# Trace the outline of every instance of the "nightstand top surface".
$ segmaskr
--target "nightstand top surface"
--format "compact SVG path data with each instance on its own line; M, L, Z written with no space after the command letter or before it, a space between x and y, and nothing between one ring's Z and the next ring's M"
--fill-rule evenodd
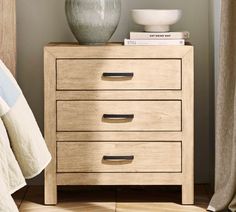
M129 47L131 46L126 46L122 43L120 42L112 42L108 43L110 42L100 45L80 45L79 43L75 42L64 42L66 43L58 42L51 42L45 46L50 47L115 47L113 46L120 47ZM190 43L186 43L186 45L182 46L164 46L167 47L188 47L193 45ZM161 47L159 46L147 46L150 47ZM134 46L137 47L141 47L139 46ZM144 47L143 45L142 47ZM146 45L145 47L147 47Z
M108 43L105 45L80 45L77 43L50 43L43 49L52 55L56 58L60 59L61 58L71 58L69 59L78 58L76 59L83 58L105 58L109 59L114 58L141 59L148 58L146 59L157 58L169 58L173 59L177 58L182 58L189 53L193 53L193 46L189 45L179 46L124 46L123 43Z

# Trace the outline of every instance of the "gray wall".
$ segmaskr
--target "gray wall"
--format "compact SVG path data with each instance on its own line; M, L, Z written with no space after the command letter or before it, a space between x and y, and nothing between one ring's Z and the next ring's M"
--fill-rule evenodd
M211 29L210 40L210 50L211 54L210 55L211 65L210 67L212 71L210 73L210 93L212 94L210 97L210 109L209 113L211 118L210 126L210 134L212 139L210 139L210 150L209 154L210 168L210 181L212 190L214 190L214 182L215 168L214 170L215 164L215 138L214 140L215 130L214 126L215 118L214 120L215 114L215 109L214 104L216 101L217 87L217 83L219 68L219 61L220 39L220 27L221 5L221 0L210 0L210 16L212 25Z
M214 48L214 57L215 61L214 63L216 76L215 78L217 83L217 80L218 71L219 63L219 49L220 31L220 24L221 6L221 0L214 0L214 5L213 3L214 9Z
M209 109L210 123L209 133L210 137L209 142L210 148L209 157L209 161L210 165L209 174L210 182L212 190L213 190L214 186L214 144L215 126L214 122L215 112L214 108L215 98L215 94L214 96L215 90L215 72L214 74L215 49L215 2L214 0L210 0L209 3L209 17L210 23L213 23L208 27L210 27L209 40L210 47L209 53L210 67L209 65L210 70L209 75L209 90L211 95L209 97Z
M185 1L179 0L128 0L122 0L123 6L121 20L118 28L111 41L121 41L128 36L129 31L138 30L142 29L138 26L134 25L130 17L130 9L135 8L179 8L183 10L184 17L180 22L173 27L173 30L188 30L191 34L191 41L195 48L195 77L196 81L195 88L195 92L196 96L195 101L196 114L195 121L196 130L195 161L196 182L209 182L209 176L209 109L209 57L210 53L209 48L209 6L209 1L203 0L189 0ZM18 62L17 66L18 76L18 81L37 119L42 130L43 128L43 46L52 41L75 41L67 25L64 13L64 0L17 0L17 22ZM41 177L35 180L40 183Z

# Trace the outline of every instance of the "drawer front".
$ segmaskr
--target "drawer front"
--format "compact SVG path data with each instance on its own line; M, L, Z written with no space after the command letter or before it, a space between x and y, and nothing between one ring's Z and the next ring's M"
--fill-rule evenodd
M181 131L181 101L57 101L57 131Z
M120 89L124 90L135 89L163 89L168 90L181 89L181 60L170 60L164 59L160 60L113 60L109 59L105 60L95 60L91 59L89 60L83 59L85 60L57 60L57 89L60 90L115 90Z
M181 142L157 142L153 143L125 142L121 143L117 142L111 143L103 143L95 142L91 143L85 142L57 142L57 171L60 172L181 172Z

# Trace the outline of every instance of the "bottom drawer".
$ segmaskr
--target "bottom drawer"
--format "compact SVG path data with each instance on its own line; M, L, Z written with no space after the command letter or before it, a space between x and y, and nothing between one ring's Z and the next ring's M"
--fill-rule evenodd
M111 142L107 143L95 142L57 142L57 172L181 172L181 142Z

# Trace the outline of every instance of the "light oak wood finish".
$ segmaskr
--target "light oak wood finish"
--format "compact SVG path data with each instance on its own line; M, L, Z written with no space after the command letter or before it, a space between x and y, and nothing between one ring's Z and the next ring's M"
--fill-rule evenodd
M57 181L58 185L112 185L181 185L182 183L182 173L58 173L57 176Z
M113 44L102 46L81 46L73 44L49 44L45 49L45 61L49 60L50 62L45 62L45 79L47 83L45 92L50 92L46 96L45 113L47 141L50 150L53 154L53 162L46 171L45 203L57 204L56 185L182 185L182 204L193 204L194 199L193 178L193 84L193 46L141 46L129 47L118 44ZM125 168L125 172L138 171L134 173L107 173L103 171L112 170L101 163L101 157L108 150L113 150L125 152L129 150L141 154L138 146L143 143L148 145L142 154L147 156L149 152L156 152L164 150L166 145L173 144L182 145L181 152L175 153L174 158L178 157L175 161L179 171L179 161L182 161L180 173L167 173L168 162L171 158L170 152L164 151L162 153L168 154L167 159L161 156L162 163L155 165L146 159L138 164L144 164L148 162L148 166L140 166ZM136 85L131 79L111 80L104 82L101 76L102 72L128 70L134 71L138 70L134 76L138 76ZM121 114L134 114L134 118L130 120L102 120L103 114ZM150 84L146 83L148 70L141 71L147 66L153 76L159 76L155 82L155 78L150 79ZM79 157L82 155L90 156L89 165ZM165 165L164 173L153 173L149 170L157 170ZM122 171L125 166L119 164L114 170ZM94 69L93 80L88 82L87 73L90 77ZM161 61L163 63L158 71L153 71ZM56 173L56 167L64 171L64 173ZM150 154L152 161L156 161L155 154ZM166 65L166 61L171 61L170 66ZM150 173L141 173L146 169ZM129 148L122 148L128 143ZM169 73L174 73L168 79ZM85 172L94 170L99 172ZM57 90L62 89L74 89L72 90ZM56 154L56 145L59 150ZM116 148L109 146L115 144ZM157 144L162 146L154 148ZM123 61L119 65L117 61ZM172 72L175 66L176 72ZM162 70L167 70L165 74Z
M52 160L45 170L45 204L57 204L57 193L56 170L56 100L55 96L56 82L56 69L55 71L56 62L55 58L50 52L46 51L44 53L44 90L45 105L44 110L44 136L49 150L52 156Z
M57 101L57 131L181 131L181 101ZM109 119L103 118L103 114L128 115L134 115L134 119Z
M172 90L181 89L181 60L129 60L123 60L117 59L109 60L82 59L78 60L57 60L57 90L104 90L108 89L112 90L143 89L145 90L150 89ZM103 76L104 73L114 73L118 74L123 73L132 73L133 77L119 77Z
M132 211L139 212L155 212L159 211L161 212L165 211L172 212L202 212L206 211L210 196L208 194L208 185L197 185L195 191L195 205L191 206L184 206L180 204L181 200L180 196L181 190L177 187L128 187L95 187L91 188L77 187L61 187L58 189L59 195L59 202L57 206L45 206L43 203L43 186L31 186L26 190L20 193L24 193L20 198L17 194L15 198L17 202L23 202L19 206L19 212L42 212L63 212L67 211L86 212L108 212L123 211L127 212Z
M0 58L6 65L10 70L15 77L16 75L16 5L15 0L0 0Z
M158 100L156 99L163 100L178 100L182 98L182 92L180 91L153 91L149 90L149 91L140 90L136 90L130 91L122 90L122 92L118 91L57 91L56 94L56 99L59 100L111 100Z
M183 122L182 121L183 133L183 137L182 141L183 145L182 150L184 152L183 157L183 173L182 196L182 200L183 204L193 204L194 194L194 72L189 70L192 70L194 65L193 60L194 62L193 53L193 48L182 58L182 66L183 76L182 80L183 86L182 108L183 112L182 116Z
M198 208L194 206L186 206L184 207L180 205L173 203L136 203L132 204L128 203L118 203L116 212L157 212L164 212L166 211L171 212L169 211L178 212L204 212L207 210L200 208Z
M82 59L80 58L87 59L115 59L113 58L122 59L168 59L182 59L192 48L192 46L152 46L150 49L150 46L124 46L119 43L115 44L111 44L103 46L81 46L80 45L78 49L78 44L74 43L51 43L45 49L49 51L59 59Z
M150 142L163 141L181 141L182 139L182 132L141 132L143 133L137 132L57 132L57 141L65 142L78 141L82 141L91 142L98 141L102 142L107 141L105 142L114 141L122 142L131 141L146 141Z
M59 212L59 211L63 212L67 211L82 212L115 212L115 203L109 203L101 202L103 203L98 202L90 203L85 202L75 203L77 202L66 203L66 202L53 207L51 206L47 206L39 205L34 203L26 202L21 207L21 212L46 212Z
M181 172L181 142L154 142L156 143L148 142L115 142L104 143L94 142L59 142L57 145L57 172L127 172ZM104 160L103 156L132 156L135 158L131 160Z
M47 206L43 204L43 190L41 186L34 186L30 187L19 209L20 212L56 212L61 211L66 212L64 211L85 212L114 212L116 207L115 199L115 195L113 191L106 189L102 192L99 190L95 190L91 192L91 190L79 190L76 188L63 189L59 189L59 196L60 200L57 206Z

